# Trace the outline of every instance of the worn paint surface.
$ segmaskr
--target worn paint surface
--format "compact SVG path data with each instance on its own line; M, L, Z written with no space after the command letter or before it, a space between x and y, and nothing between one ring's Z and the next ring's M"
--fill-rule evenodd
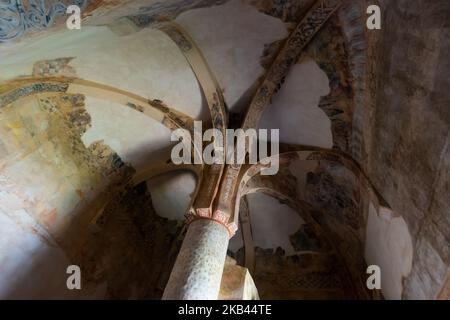
M263 297L341 297L354 289L322 268L324 260L341 267L343 258L349 268L356 272L365 269L364 252L368 261L382 264L389 283L384 292L386 298L432 298L441 290L448 276L448 158L448 76L446 29L448 2L438 0L432 7L419 0L406 9L393 2L380 0L387 28L382 32L364 34L363 27L364 6L369 2L348 2L311 42L307 53L291 71L267 114L267 126L290 122L290 126L281 126L283 139L288 142L330 147L352 154L393 209L394 219L389 223L368 208L366 196L355 181L340 166L293 164L276 179L255 179L253 186L261 184L308 201L313 217L334 236L343 256L297 255L302 250L320 251L325 247L310 224L304 224L280 242L257 235L256 242L271 250L256 250L256 268ZM176 213L189 201L193 181L175 177L167 186L149 183L150 195L144 186L126 189L125 183L132 172L164 158L169 131L140 113L140 105L133 110L94 97L65 93L67 86L39 83L15 90L0 98L0 223L1 253L17 249L10 255L0 255L0 271L10 276L11 281L0 283L1 296L20 297L27 292L33 297L73 297L60 291L65 278L60 275L67 263L80 262L87 270L87 289L80 296L99 298L159 298L183 236L181 226L157 216L180 218ZM115 86L151 99L158 98L194 118L209 119L194 75L175 45L163 33L146 27L162 19L175 18L193 35L224 88L232 123L238 124L260 77L280 48L287 33L311 5L312 1L247 0L243 1L139 1L92 1L84 14L83 29L75 33L65 30L60 20L50 32L30 33L18 43L0 47L1 82L20 76L74 76ZM300 87L307 76L314 76L314 85L321 85L307 109L303 104L313 89ZM42 280L34 286L24 284L28 272L37 272ZM178 190L182 196L171 206L163 207L168 195ZM279 275L286 291L277 291L269 284ZM242 256L242 239L237 238L230 251ZM0 83L0 92L15 88L16 82ZM16 272L31 253L38 259ZM299 278L296 272L302 263L311 268ZM132 17L133 25L112 21L125 16ZM420 28L406 28L412 19ZM300 287L288 287L297 279ZM312 295L310 288L322 289ZM400 252L404 260L395 261ZM117 200L104 207L110 198ZM281 244L285 249L272 251ZM151 276L144 272L150 265ZM46 259L53 261L50 269Z

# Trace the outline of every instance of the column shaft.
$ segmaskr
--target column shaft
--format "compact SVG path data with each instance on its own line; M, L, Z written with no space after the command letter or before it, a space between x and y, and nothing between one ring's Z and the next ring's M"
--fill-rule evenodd
M229 234L227 228L223 225L211 219L197 219L189 224L188 230L177 258L164 292L163 299L174 300L216 300L218 297L229 239Z

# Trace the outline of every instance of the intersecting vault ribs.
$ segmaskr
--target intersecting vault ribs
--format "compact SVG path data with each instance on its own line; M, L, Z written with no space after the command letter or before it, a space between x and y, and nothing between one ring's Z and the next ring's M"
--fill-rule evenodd
M297 26L289 37L281 50L269 69L262 83L257 90L248 108L242 127L244 130L257 127L263 111L270 102L271 98L280 88L284 79L292 66L297 62L299 57L307 45L321 28L339 7L342 1L337 0L325 0L316 2L316 3ZM226 166L223 179L219 189L218 202L216 210L221 217L227 217L233 225L237 225L238 217L238 213L235 209L236 205L236 197L241 168L241 164Z
M365 290L365 266L362 260L363 253L360 244L364 240L358 237L361 228L366 225L365 217L354 213L365 212L363 206L372 203L375 207L379 215L394 214L387 203L377 192L370 181L354 159L341 151L292 145L281 145L280 162L280 170L276 177L271 176L265 177L259 174L264 165L261 163L245 166L237 196L237 203L245 196L251 193L261 192L273 197L297 211L310 227L314 229L314 233L326 241L343 268L343 272L349 274L343 278L353 279L351 282L345 281L349 292L354 292L356 297L367 298L371 293ZM329 213L330 205L327 198L323 199L326 209L322 206L320 197L317 203L306 194L303 196L299 194L295 184L289 183L289 176L284 170L289 168L291 163L298 161L307 161L317 163L317 168L338 167L344 167L350 178L350 184L357 192L355 202L346 196L345 191L340 189L340 184L333 180L324 182L326 187L331 188L331 193L327 189L326 194L332 194L332 198L335 199L333 190L337 190L341 200L347 198L349 202L345 201L336 208L344 211L339 216L342 220L336 219L335 215ZM253 258L254 253L248 252L254 248L244 241L246 261ZM251 230L242 230L251 234ZM281 179L286 183L280 183ZM317 190L311 190L315 194Z
M218 83L197 46L191 38L181 27L174 23L170 22L158 24L157 28L166 33L177 45L191 67L196 76L206 100L210 113L213 128L219 130L224 137L227 125L226 118L225 104L221 88ZM200 218L207 218L215 220L224 225L228 230L231 236L235 231L235 227L228 223L228 219L212 210L214 200L217 193L224 169L224 164L214 164L210 165L203 165L203 169L202 176L209 177L206 179L201 179L199 183L193 199L191 208L187 214L187 221L188 223Z
M205 166L203 173L209 175L208 180L202 179L195 193L191 210L187 215L187 222L191 225L188 229L188 234L207 223L204 227L211 230L223 225L228 232L228 236L232 237L237 229L239 208L235 209L238 186L240 182L242 164L222 165ZM276 58L250 104L241 129L256 129L263 110L269 103L272 96L277 92L290 69L296 62L304 49L314 36L339 7L341 2L337 0L324 0L317 1L292 33ZM197 278L197 274L211 271L209 264L220 265L225 264L226 249L204 257L209 260L208 264L200 264L200 268L194 267L198 259L185 259L189 256L197 257L210 249L210 242L214 242L215 248L222 247L226 248L229 239L209 239L208 232L196 235L201 238L187 237L184 242L166 287L164 295L164 299L193 299L198 298L198 293L192 285L192 279ZM174 40L189 63L198 80L206 99L211 114L212 126L224 134L226 129L225 112L225 106L220 87L209 69L205 60L190 37L179 27L173 24L163 24L158 27ZM202 299L217 299L220 281L212 281L221 278L223 268L215 268L214 273L207 277L202 277L197 280L204 283L202 290L207 294L202 295ZM195 271L186 273L186 269ZM228 154L225 147L224 154Z

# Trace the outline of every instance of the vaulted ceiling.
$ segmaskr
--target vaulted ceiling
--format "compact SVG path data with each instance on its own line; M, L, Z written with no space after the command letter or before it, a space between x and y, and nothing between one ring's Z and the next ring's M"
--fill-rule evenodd
M15 25L0 19L0 171L0 233L7 241L0 242L0 257L9 281L0 283L0 297L29 297L160 298L184 234L184 216L203 181L208 180L208 168L170 164L171 132L177 128L191 128L193 120L216 123L201 76L196 71L196 65L207 65L217 83L206 83L222 93L228 127L238 127L248 119L248 107L283 53L287 37L292 34L317 1L211 0L131 1L79 1L83 17L81 30L67 30L63 15L48 12L46 25L32 24L14 10L14 0L10 6L0 5L0 11L17 17ZM420 0L409 6L387 1L374 1L382 7L383 29L370 31L364 27L368 1L345 1L300 51L257 121L258 128L280 128L281 156L280 172L274 177L259 176L258 165L245 168L237 204L241 217L237 234L230 241L229 255L250 270L263 298L380 298L380 294L365 290L366 264L382 266L385 298L435 298L443 286L449 270L449 156L448 144L450 127L448 41L450 9L447 1L436 1L430 7ZM68 262L81 265L87 271L87 288L80 293L60 289ZM32 271L41 275L33 286L19 286ZM185 54L180 35L198 51L192 58ZM172 34L166 26L173 21L180 33ZM36 259L23 268L25 257L31 253ZM281 279L275 288L274 279Z

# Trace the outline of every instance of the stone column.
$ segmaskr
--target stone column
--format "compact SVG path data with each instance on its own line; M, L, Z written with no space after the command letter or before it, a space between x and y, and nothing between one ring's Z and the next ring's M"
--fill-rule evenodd
M228 245L229 239L229 231L225 225L212 219L202 218L190 222L188 230L179 253L164 292L163 299L168 300L214 300L218 298Z

